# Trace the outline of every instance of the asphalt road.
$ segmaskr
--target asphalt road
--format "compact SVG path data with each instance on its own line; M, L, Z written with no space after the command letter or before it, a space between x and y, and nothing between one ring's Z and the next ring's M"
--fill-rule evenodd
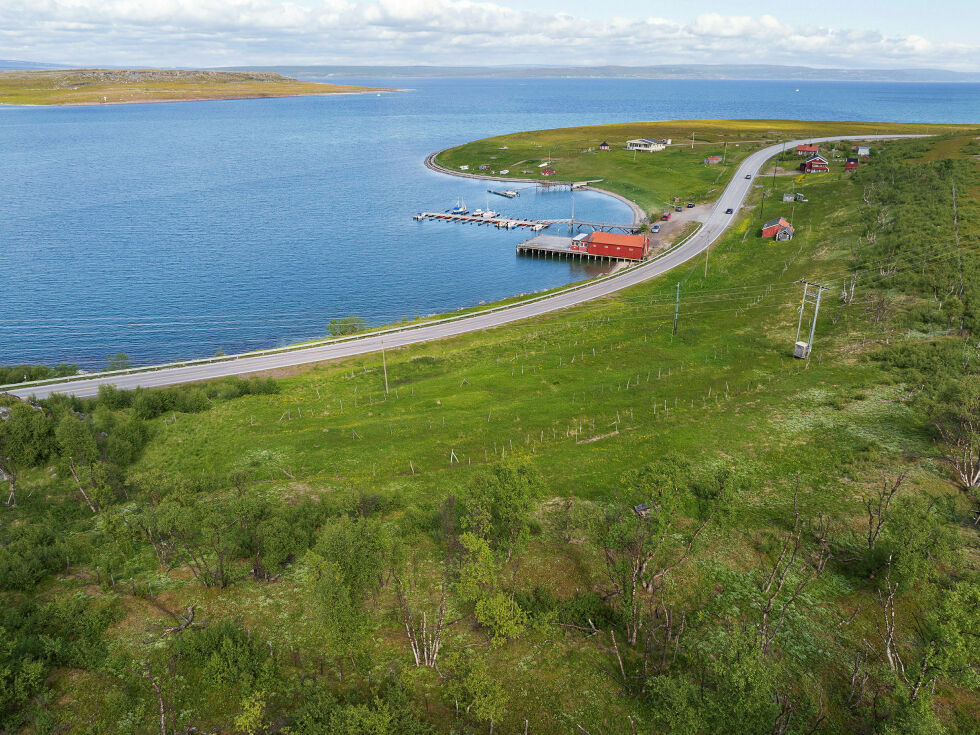
M252 355L222 362L160 368L152 372L98 376L69 382L55 383L13 389L6 392L24 398L34 395L41 398L57 393L91 396L96 394L100 385L110 384L122 389L141 387L158 387L252 373L355 356L387 349L441 339L499 326L563 309L616 292L660 275L692 259L716 241L736 218L724 213L728 207L737 211L744 201L757 175L767 160L785 148L791 148L801 143L922 137L913 135L849 135L794 141L768 147L750 154L739 166L732 179L703 221L703 227L683 245L654 261L627 269L620 275L571 291L529 303L463 318L446 323L433 323L383 335L373 334L339 343L323 345L266 355Z

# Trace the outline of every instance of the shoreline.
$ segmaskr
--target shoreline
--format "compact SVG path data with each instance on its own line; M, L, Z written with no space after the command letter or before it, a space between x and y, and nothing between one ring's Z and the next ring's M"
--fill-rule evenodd
M281 93L245 95L239 95L224 97L200 97L124 100L100 102L64 102L42 103L10 103L0 101L0 106L32 108L59 107L91 107L173 103L216 101L234 101L258 99L276 99L302 97L319 97L352 96L412 91L410 89L392 88L380 88L362 91L289 93Z
M430 154L425 158L424 165L434 172L465 178L490 181L541 184L539 179L509 177L503 178L466 172L453 171L435 162L435 157L455 146L451 146ZM636 203L622 195L604 188L588 185L580 188L584 190L591 190L614 198L625 204L630 208L633 218L632 224L637 225L642 223L647 217L646 212ZM572 185L571 181L554 180L548 183Z

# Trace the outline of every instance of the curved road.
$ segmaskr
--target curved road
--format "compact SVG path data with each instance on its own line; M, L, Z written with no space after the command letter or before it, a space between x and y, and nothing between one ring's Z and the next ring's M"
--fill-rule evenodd
M408 345L442 339L506 324L566 308L619 291L667 272L701 253L720 237L736 217L724 214L727 208L739 210L754 181L745 176L755 176L769 159L785 148L791 148L800 143L926 137L919 135L845 135L786 142L761 149L751 154L740 164L731 181L704 219L702 228L681 246L654 261L627 269L621 274L565 293L444 323L433 323L382 334L371 334L350 340L271 354L255 354L220 362L164 367L153 371L118 375L95 375L84 379L15 388L6 392L22 398L33 396L41 398L57 393L91 396L96 394L100 385L110 384L122 389L141 387L159 387L338 359Z

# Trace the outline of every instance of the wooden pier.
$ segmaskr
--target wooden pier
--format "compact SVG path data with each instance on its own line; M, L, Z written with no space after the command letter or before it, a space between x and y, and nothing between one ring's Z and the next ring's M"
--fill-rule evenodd
M541 220L549 225L562 224L569 225L571 229L578 231L586 230L593 231L620 232L628 234L635 234L640 231L642 223L618 223L595 221L589 221L573 219L551 219L547 220Z
M615 261L636 262L636 258L622 257L589 253L574 238L542 234L517 244L516 251L519 255L559 259L577 259L591 261L611 262Z
M425 212L420 212L413 217L417 221L423 221L428 220L458 222L466 224L490 225L506 229L527 228L536 232L543 230L550 226L553 222L542 220L535 220L509 217L498 215L491 217L487 217L480 215Z

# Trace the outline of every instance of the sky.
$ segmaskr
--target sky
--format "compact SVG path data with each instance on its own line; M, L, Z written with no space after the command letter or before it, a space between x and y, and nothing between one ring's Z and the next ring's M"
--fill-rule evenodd
M223 66L345 64L368 65L512 65L519 64L582 65L733 64L755 63L854 68L933 68L980 72L980 2L965 0L824 0L818 3L754 0L726 3L692 0L683 3L654 0L385 0L0 0L0 58L86 66Z

